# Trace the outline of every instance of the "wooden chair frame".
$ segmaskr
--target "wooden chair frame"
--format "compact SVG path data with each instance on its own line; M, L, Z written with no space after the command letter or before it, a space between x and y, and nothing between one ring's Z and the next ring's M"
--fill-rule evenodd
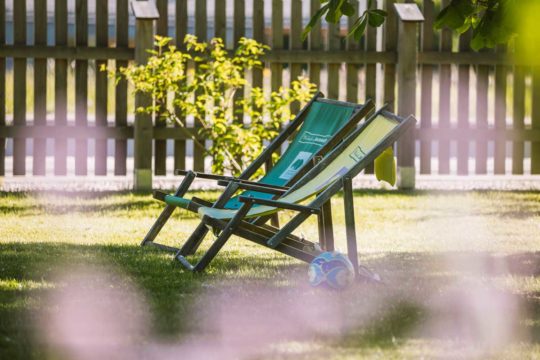
M193 245L200 241L200 233L194 232L177 252L175 256L186 269L193 271L203 271L231 236L235 235L276 250L303 261L309 262L324 251L314 243L298 237L292 234L310 215L320 215L329 200L343 188L344 192L345 222L347 238L347 249L348 255L358 274L357 245L355 231L352 179L386 149L390 146L417 121L411 116L404 119L381 109L338 145L335 150L330 153L292 186L286 190L260 184L244 184L240 181L231 180L225 190L224 194L232 194L239 189L252 189L252 186L257 186L257 191L264 191L274 194L284 195L296 190L311 180L313 176L330 164L379 114L398 121L398 126L361 160L356 163L340 180L335 182L320 193L307 205L294 204L277 200L241 196L240 200L243 204L233 217L227 221L212 218L208 216L203 216L201 224L204 228L211 227L218 234L216 239L195 265L191 264L186 257ZM255 204L266 205L281 209L293 210L299 213L281 228L265 224L258 224L244 218L248 212ZM197 211L199 207L206 206L193 200L187 209L191 211ZM165 200L166 193L156 192L154 197L160 200ZM194 176L192 172L188 172L184 181L187 185Z
M303 123L310 107L316 101L353 107L354 111L346 124L323 146L319 150L312 159L321 159L339 144L356 126L359 122L374 110L374 104L370 99L363 105L327 99L323 99L323 93L318 92L306 105L288 125L243 172L239 177L226 176L175 169L175 174L185 176L174 195L182 197L189 189L195 178L214 180L218 181L218 184L226 186L225 190L215 202L211 203L196 198L192 200L201 205L222 208L239 189L247 189L267 192L271 189L278 190L286 190L310 170L315 165L309 162L303 165L296 175L289 180L285 186L277 186L248 180L252 175L265 164L268 170L271 166L272 154L281 148L284 142L296 132ZM154 241L165 224L175 210L175 206L167 205L163 210L141 243L141 246L153 246L163 250L188 255L195 253L208 231L207 225L203 221L197 226L193 234L181 249L158 243ZM270 221L273 226L278 228L277 216L270 216L252 220L260 225Z

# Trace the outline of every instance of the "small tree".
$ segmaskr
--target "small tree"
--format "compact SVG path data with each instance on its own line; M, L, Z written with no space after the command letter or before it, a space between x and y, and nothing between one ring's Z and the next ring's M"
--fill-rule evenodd
M263 66L260 58L268 47L251 39L241 38L235 51L231 54L225 49L222 39L214 38L209 43L201 42L194 35L187 35L184 40L186 52L180 51L171 43L171 38L156 36L155 50L150 50L151 56L146 65L132 65L118 69L119 73L134 85L134 91L146 94L153 99L152 105L146 108L139 108L135 111L148 113L178 124L187 133L185 119L191 117L202 125L199 135L212 141L212 146L208 149L194 137L190 135L199 151L204 151L213 158L212 169L215 173L229 172L237 176L262 150L264 141L271 140L277 135L281 125L292 117L288 107L295 102L304 103L312 97L316 87L305 78L299 78L291 82L290 88L282 87L266 96L261 88L253 87L245 97L234 96L238 90L244 88L248 82L244 76L247 70ZM244 124L242 120L244 113L248 123Z

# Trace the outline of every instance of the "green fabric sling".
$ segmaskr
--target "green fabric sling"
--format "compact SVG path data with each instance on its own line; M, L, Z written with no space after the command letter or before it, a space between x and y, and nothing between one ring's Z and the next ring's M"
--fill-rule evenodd
M298 133L271 170L257 182L267 184L281 186L285 185L302 167L307 162L311 161L312 157L322 146L326 144L339 129L346 124L354 111L354 107L315 101L311 106L305 120ZM271 194L253 191L246 191L232 198L227 202L224 208L229 209L239 209L243 204L238 199L239 196L251 196L257 198L270 199L274 196Z

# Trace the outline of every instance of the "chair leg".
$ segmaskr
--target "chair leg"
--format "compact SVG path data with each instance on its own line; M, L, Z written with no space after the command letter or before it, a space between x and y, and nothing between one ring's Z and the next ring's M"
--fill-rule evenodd
M184 245L180 253L184 256L189 255L193 255L197 250L208 232L208 228L205 226L204 221L202 221ZM212 207L222 208L227 202L234 194L238 189L239 185L235 182L231 182L226 188L223 193L213 205Z
M149 242L153 242L159 233L174 211L176 207L171 205L166 205L166 206L161 213L141 243L141 246L146 246ZM194 179L195 175L193 172L189 171L184 178L177 190L175 196L181 197L186 193Z
M321 211L318 217L318 223L319 243L322 249L326 251L333 251L334 249L333 222L332 224L331 206L330 199L321 207Z
M344 200L344 207L345 219L347 242L347 248L348 256L355 269L355 275L359 274L358 273L358 257L357 242L355 230L354 207L353 193L352 186L352 182L351 178L347 177L343 178Z
M208 229L203 221L197 226L197 227L178 252L175 257L179 255L185 256L194 254L204 239L207 233L208 233Z
M196 272L204 270L207 266L217 254L227 241L244 218L247 213L252 207L252 202L247 202L240 208L236 214L230 221L207 251L193 268Z
M334 245L333 224L332 219L332 215L331 200L329 199L322 207L322 215L324 224L325 240L325 247L326 251L334 251L335 246Z

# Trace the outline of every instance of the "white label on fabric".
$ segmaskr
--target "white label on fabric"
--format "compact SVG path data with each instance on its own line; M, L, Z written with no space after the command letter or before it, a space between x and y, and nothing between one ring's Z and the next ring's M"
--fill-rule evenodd
M296 157L291 163L287 169L278 177L281 179L286 180L290 180L299 170L310 158L312 154L313 153L302 151L300 151Z
M327 135L312 133L308 131L306 131L301 138L300 137L299 143L310 144L321 146L325 144L329 139L332 135Z

